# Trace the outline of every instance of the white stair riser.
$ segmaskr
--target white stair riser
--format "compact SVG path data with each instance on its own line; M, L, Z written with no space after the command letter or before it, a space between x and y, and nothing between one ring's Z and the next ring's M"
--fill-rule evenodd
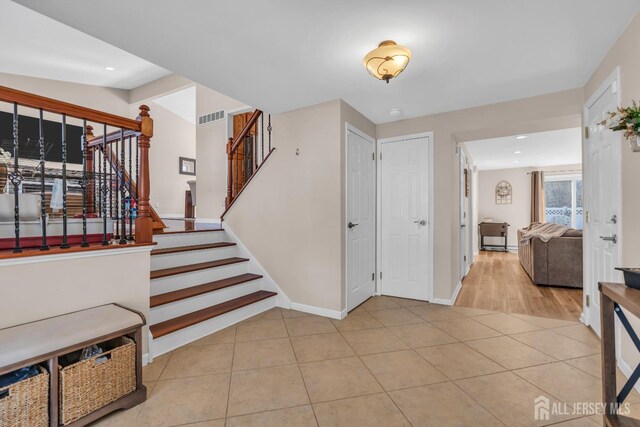
M214 231L210 232L175 233L169 234L158 234L153 236L153 240L158 244L153 249L160 249L177 247L211 243L226 241L227 236L224 231Z
M276 298L271 297L263 300L199 323L153 340L150 344L150 349L154 358L180 347L246 319L261 313L276 306Z
M229 287L197 296L152 308L150 311L150 324L152 325L206 308L261 290L261 281L258 279Z
M151 255L151 272L159 269L170 268L192 264L216 260L226 258L239 256L239 251L236 245L224 247L204 250L199 250L166 254L162 255Z
M247 273L248 266L248 262L240 262L233 264L181 274L174 275L166 277L151 280L150 289L151 296L186 288Z

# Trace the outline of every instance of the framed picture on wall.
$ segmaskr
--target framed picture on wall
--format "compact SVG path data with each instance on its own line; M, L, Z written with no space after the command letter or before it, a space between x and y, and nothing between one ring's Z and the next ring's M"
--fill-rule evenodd
M196 159L187 158L183 157L179 157L179 172L180 174L189 175L196 175Z

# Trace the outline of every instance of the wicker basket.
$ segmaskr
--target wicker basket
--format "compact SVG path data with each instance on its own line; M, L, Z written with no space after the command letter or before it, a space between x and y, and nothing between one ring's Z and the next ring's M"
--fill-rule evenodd
M47 426L49 422L48 404L49 400L49 373L38 365L41 373L37 375L0 389L0 426L25 427L36 427Z
M101 354L60 369L60 420L62 424L66 425L85 416L98 409L134 391L136 387L136 364L135 345L134 341L126 337L121 337L110 342L114 348ZM96 364L96 359L107 356L107 361Z

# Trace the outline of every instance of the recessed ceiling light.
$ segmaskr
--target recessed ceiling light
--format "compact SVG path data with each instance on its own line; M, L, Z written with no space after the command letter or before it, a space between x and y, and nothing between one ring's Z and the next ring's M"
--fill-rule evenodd
M390 108L389 114L394 117L400 116L401 114L401 110L398 108L392 108L391 110Z
M525 135L519 135L514 138L516 139L524 139L528 137Z
M520 150L517 150L512 153L514 154L521 154L524 152Z
M106 66L105 69L107 71L114 71L115 69L114 67L110 66Z
M519 163L519 160L514 160L513 163Z

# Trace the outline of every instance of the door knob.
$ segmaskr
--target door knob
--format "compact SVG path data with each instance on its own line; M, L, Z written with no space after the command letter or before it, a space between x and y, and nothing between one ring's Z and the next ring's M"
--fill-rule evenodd
M357 226L358 224L359 223L355 223L349 222L348 224L348 228L351 229Z
M611 236L600 236L601 239L605 241L610 241L615 244L617 243L617 236L618 235L614 234Z
M460 228L466 228L466 224L462 224L461 223Z
M416 224L420 224L418 225L425 226L426 224L426 220L422 219L423 220L417 220L413 222Z

